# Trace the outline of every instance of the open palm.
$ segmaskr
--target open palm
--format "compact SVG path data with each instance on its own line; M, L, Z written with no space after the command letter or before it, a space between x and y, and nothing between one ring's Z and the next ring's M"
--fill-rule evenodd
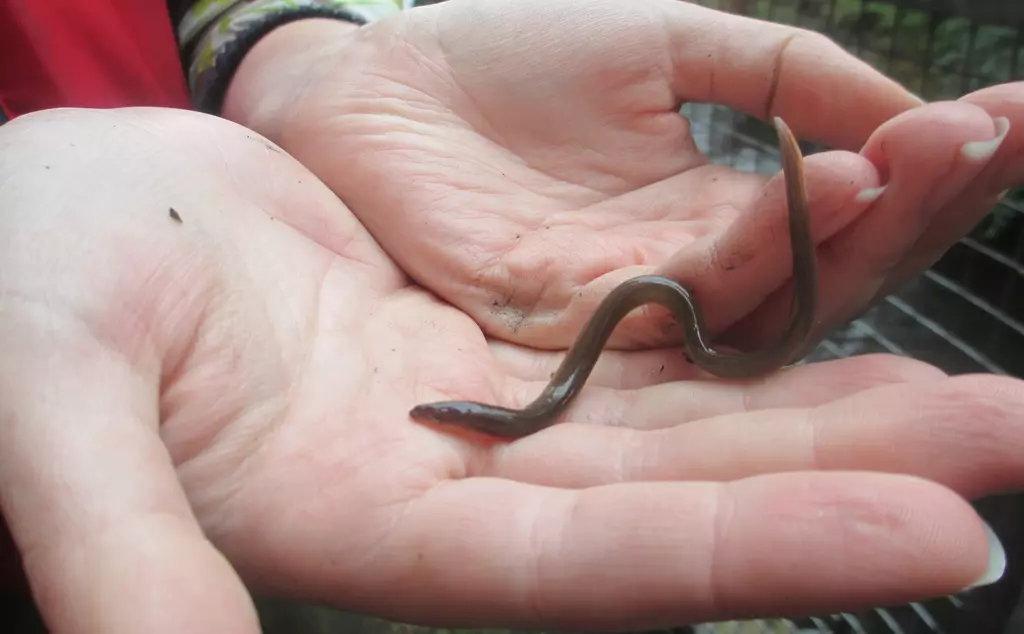
M471 315L489 335L535 346L565 348L610 288L637 273L664 273L694 288L715 332L740 322L734 340L763 345L778 334L787 315L789 267L782 182L712 164L696 147L678 104L685 101L721 102L765 118L779 114L800 134L847 150L811 157L806 171L822 270L823 292L817 335L858 313L876 293L909 276L956 238L944 226L976 219L999 190L1024 177L1021 173L971 188L990 157L963 161L957 152L965 142L998 139L1000 131L985 109L968 103L929 105L877 129L894 116L920 104L914 97L818 35L723 14L674 0L572 2L568 0L454 0L402 14L339 37L340 22L309 21L283 27L249 53L224 112L267 134L311 169L346 202L383 247L414 279ZM618 330L613 344L666 342L666 329L645 327L639 314ZM245 101L263 82L277 107L257 107ZM916 244L929 232L941 235L938 244ZM893 184L880 201L874 188L888 181ZM297 45L302 55L284 54Z
M755 383L683 382L688 368L675 350L609 353L562 424L509 445L452 435L409 421L408 408L419 402L467 394L519 405L534 395L557 356L507 344L490 346L473 320L409 281L340 202L290 157L246 129L195 114L142 110L103 113L56 112L19 119L0 130L0 229L10 238L1 254L0 501L51 631L257 631L245 587L418 622L620 629L758 613L779 613L898 601L957 590L980 576L988 560L984 527L962 498L1016 485L1023 472L1020 429L1003 424L1024 399L1019 383L991 377L947 378L925 366L886 356L798 368ZM957 424L968 411L973 434L965 439ZM806 565L816 570L813 582L798 570ZM955 450L958 461L935 459Z

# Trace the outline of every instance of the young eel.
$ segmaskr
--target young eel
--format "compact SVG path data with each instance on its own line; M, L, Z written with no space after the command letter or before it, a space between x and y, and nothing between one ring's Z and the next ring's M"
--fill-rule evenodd
M417 421L457 426L504 438L517 438L539 431L553 424L582 389L609 338L620 321L634 309L648 303L659 304L670 310L683 328L683 346L691 362L708 373L723 378L746 378L767 374L793 361L805 344L814 322L818 289L818 268L809 223L809 213L802 166L803 158L797 142L788 126L777 116L774 123L779 140L782 166L785 179L795 292L788 325L777 343L761 350L747 353L726 353L710 348L703 315L688 289L668 278L650 275L633 278L616 287L601 303L538 398L521 410L468 401L448 401L419 405L410 410L410 417Z

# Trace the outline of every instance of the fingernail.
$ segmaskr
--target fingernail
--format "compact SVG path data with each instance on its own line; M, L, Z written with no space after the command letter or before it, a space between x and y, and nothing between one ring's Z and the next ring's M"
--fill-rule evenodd
M855 201L861 203L870 203L875 201L880 198L889 185L883 185L883 186L872 188L867 188L860 191L855 197Z
M972 161L985 161L995 154L999 147L1006 137L1010 128L1010 123L1007 117L998 117L993 119L996 127L997 133L996 137L990 140L968 142L962 145L961 151L965 158Z
M1006 553L999 539L988 523L983 521L983 525L985 529L988 540L988 564L987 568L980 578L965 589L968 590L992 584L1000 580L1004 576L1006 565Z

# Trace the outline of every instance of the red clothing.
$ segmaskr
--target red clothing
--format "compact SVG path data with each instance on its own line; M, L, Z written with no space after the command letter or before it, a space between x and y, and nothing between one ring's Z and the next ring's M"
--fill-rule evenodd
M0 107L11 117L42 109L65 106L80 107L113 107L142 105L187 108L191 107L183 68L165 0L0 0Z

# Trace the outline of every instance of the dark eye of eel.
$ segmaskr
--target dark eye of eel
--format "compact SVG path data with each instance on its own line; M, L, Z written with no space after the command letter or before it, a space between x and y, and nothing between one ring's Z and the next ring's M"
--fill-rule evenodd
M774 123L778 137L786 191L794 283L794 295L788 324L777 342L761 350L743 353L720 352L710 347L702 312L689 291L677 282L662 276L646 275L627 280L613 290L597 308L541 394L523 409L513 409L469 401L448 401L417 405L409 413L412 420L455 426L502 438L517 438L537 432L553 424L581 391L611 334L622 319L633 310L648 303L656 303L669 310L683 328L683 349L690 361L702 370L721 378L750 378L770 373L794 361L806 343L814 323L818 289L818 268L809 225L809 211L803 173L803 157L792 130L777 116Z

